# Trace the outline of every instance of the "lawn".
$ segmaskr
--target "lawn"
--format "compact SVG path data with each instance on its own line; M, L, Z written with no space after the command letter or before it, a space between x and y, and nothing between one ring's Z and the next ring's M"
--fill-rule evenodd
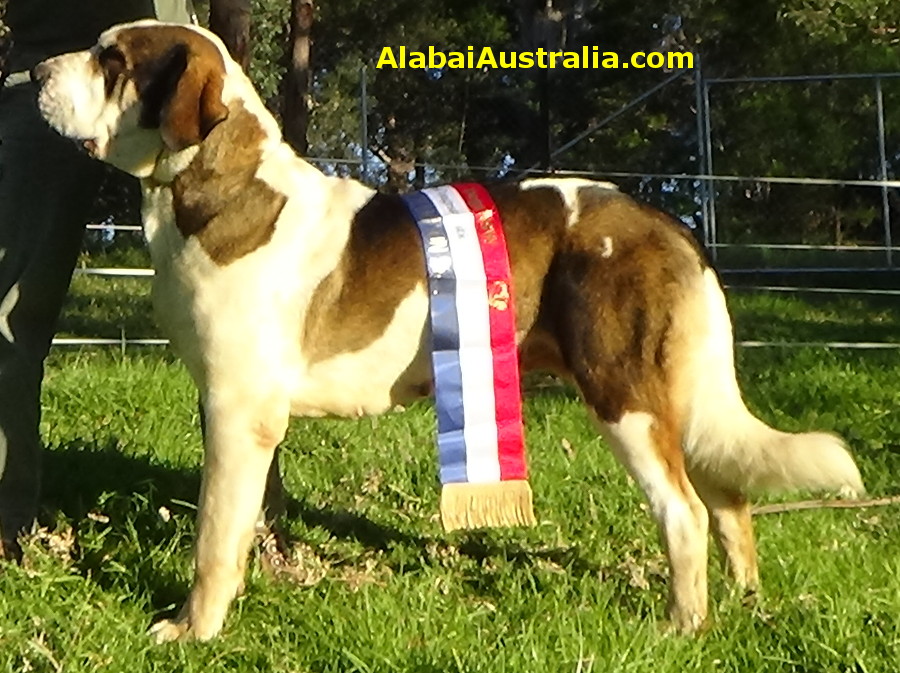
M42 431L47 446L44 530L28 544L28 563L0 569L0 671L279 671L284 673L374 671L654 671L888 672L900 666L900 507L804 511L756 517L764 590L757 605L747 607L731 593L712 554L710 629L693 639L664 634L665 564L653 525L637 490L597 437L571 390L548 381L530 382L525 415L539 526L532 529L444 534L439 526L431 405L420 403L401 413L371 419L295 421L283 446L282 464L290 499L287 524L297 568L291 579L272 578L253 562L244 596L236 601L221 637L212 643L153 646L143 633L155 616L170 613L187 594L200 447L194 392L183 370L162 348L54 350L48 360ZM738 351L739 373L749 404L763 418L786 429L829 428L848 437L873 496L900 493L900 353L769 348ZM900 341L900 306L885 299L781 296L737 290L729 298L740 340ZM61 328L67 335L156 336L144 295L146 281L78 278Z

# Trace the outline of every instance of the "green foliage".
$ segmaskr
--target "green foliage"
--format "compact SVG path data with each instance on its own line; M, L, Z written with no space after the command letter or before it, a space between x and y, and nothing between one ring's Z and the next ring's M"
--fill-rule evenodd
M384 46L421 49L431 45L445 49L489 45L497 49L532 48L528 15L512 0L485 0L475 3L398 0L370 3L360 1L322 4L317 16L311 154L358 160L360 135L359 68L368 63L369 148L380 158L376 179L383 183L389 176L384 167L393 161L414 185L462 177L436 165L491 166L485 173L471 167L468 173L490 176L504 173L506 165L522 169L540 160L544 131L537 109L541 86L535 71L457 72L374 70L371 66ZM553 3L562 13L566 48L596 45L622 54L658 48L690 49L703 57L706 76L897 70L900 65L895 2L769 1L754 3L681 1L635 4L621 0L592 0L574 14L571 3ZM714 164L718 173L873 178L878 176L872 83L792 84L717 87L713 91ZM829 189L797 195L796 188L761 189L724 184L719 189L725 240L761 239L819 243L877 242L882 234L880 195L874 190ZM686 76L630 113L589 136L555 160L556 168L587 171L697 172L693 77ZM661 71L556 71L548 74L551 144L560 146L662 79ZM697 185L654 180L629 181L625 187L689 220L697 221ZM886 82L888 150L894 153L900 136L900 101ZM412 171L413 161L427 166Z
M519 98L520 77L501 78L499 74L449 70L436 71L380 69L374 67L384 47L424 50L431 46L441 50L465 50L467 46L500 48L510 43L511 27L496 1L465 5L429 0L423 2L404 0L374 4L357 2L321 4L313 57L316 73L312 119L311 153L344 158L358 158L360 141L360 68L367 66L369 148L383 167L395 163L412 172L415 161L433 164L498 164L509 149L510 134L496 117L500 108L497 101L507 105ZM439 179L440 169L416 172L416 184Z
M287 27L290 8L290 2L283 0L253 0L251 32L251 42L253 49L250 70L250 76L263 98L272 110L277 112L281 106L278 98L280 85L284 75L288 32Z
M782 15L807 33L836 45L846 45L851 42L871 43L877 45L897 45L900 41L900 7L892 0L790 0L784 3Z

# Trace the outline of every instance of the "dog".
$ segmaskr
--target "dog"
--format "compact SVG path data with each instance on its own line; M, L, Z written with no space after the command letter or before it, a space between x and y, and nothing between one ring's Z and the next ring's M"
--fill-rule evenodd
M155 272L152 295L158 321L198 387L206 422L193 586L181 613L150 628L157 641L213 638L221 629L232 600L239 591L272 457L292 415L356 417L381 413L431 391L429 312L424 255L416 227L399 196L381 194L353 180L326 176L291 151L251 84L217 37L204 29L145 21L109 28L92 49L51 58L35 68L40 112L50 125L97 157L141 179L143 222ZM612 184L576 179L539 178L487 187L502 217L512 270L521 369L554 371L574 382L613 452L644 492L661 533L670 568L668 617L679 632L695 632L707 617L707 539L710 526L731 577L743 590L755 591L759 580L748 493L766 489L864 490L859 471L840 438L828 433L789 434L771 428L747 410L736 381L732 327L719 280L690 233L669 217L622 194Z

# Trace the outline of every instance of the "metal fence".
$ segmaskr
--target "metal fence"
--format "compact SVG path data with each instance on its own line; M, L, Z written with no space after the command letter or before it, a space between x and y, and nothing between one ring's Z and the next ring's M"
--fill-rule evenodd
M883 244L874 248L884 252L885 267L893 268L892 216L888 196L888 189L900 187L900 181L888 179L888 157L886 145L883 81L900 79L900 73L840 74L728 78L704 78L699 66L695 78L699 146L698 154L704 187L702 201L704 228L704 240L715 258L720 249L730 245L720 243L716 215L716 191L712 181L721 180L752 180L758 182L804 185L836 186L847 187L854 186L878 188L881 194ZM863 81L871 82L875 99L876 111L874 122L877 151L878 178L869 180L838 180L826 178L802 177L753 177L716 175L713 163L713 136L711 126L710 93L713 88L738 84L826 82L842 82ZM856 246L832 246L833 250L854 250Z
M713 259L719 259L722 251L802 251L875 255L881 263L865 265L802 267L752 266L740 268L719 268L726 280L726 288L781 293L806 293L822 295L899 296L900 290L891 288L823 286L817 283L784 282L793 275L803 274L807 282L809 275L875 272L896 272L894 243L889 192L900 187L900 181L889 179L890 160L900 157L900 147L889 152L886 143L883 81L900 79L900 73L842 74L799 76L730 78L704 78L698 56L695 69L674 72L589 128L561 144L549 154L555 160L571 149L674 83L693 77L697 132L697 171L693 173L653 173L622 171L554 170L553 174L617 180L663 181L690 185L694 190L700 222L696 224L697 232ZM850 80L871 82L875 102L874 135L877 140L874 150L879 175L870 179L838 179L830 177L742 175L717 174L714 159L714 131L711 116L711 94L714 89L740 84L825 82ZM723 240L717 202L722 186L733 183L751 183L757 185L775 185L855 187L879 190L881 198L882 240L875 244L863 245L780 243L737 243ZM330 171L339 166L371 184L373 158L368 153L367 75L364 67L361 71L360 112L360 151L357 159L319 157L307 159ZM831 348L898 349L900 344L873 342L768 342L749 341L738 344L745 347L827 346ZM60 346L112 344L121 346L165 344L163 339L129 339L123 332L120 339L58 338L53 343ZM78 268L75 273L99 276L150 277L154 271L144 268ZM428 163L414 165L439 173L453 172L460 174L498 170L496 166L465 166ZM138 225L92 224L88 228L112 233L141 231ZM744 283L741 276L764 277L768 274L779 276L779 283ZM517 177L546 173L535 165L522 170L510 171Z

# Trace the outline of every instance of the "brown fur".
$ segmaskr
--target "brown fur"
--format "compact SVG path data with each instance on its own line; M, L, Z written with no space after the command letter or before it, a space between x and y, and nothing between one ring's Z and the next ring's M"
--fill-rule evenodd
M621 194L596 191L583 198L579 223L571 230L553 264L548 281L549 300L542 307L540 328L556 338L566 368L572 372L586 399L602 421L616 423L626 411L653 411L669 409L669 334L674 309L702 262L687 237L662 214L641 206ZM612 247L608 257L602 254L607 236Z
M185 237L195 236L213 260L220 265L227 265L267 243L274 233L275 223L288 199L255 176L260 156L260 146L264 133L257 119L239 104L234 104L227 120L212 130L187 168L178 175L172 185L176 225Z
M740 492L724 488L712 482L702 474L692 471L691 480L696 488L698 494L708 509L711 526L722 557L722 563L727 573L749 594L755 593L759 585L759 573L750 504L746 496Z
M512 283L515 294L516 326L517 332L523 335L530 331L536 320L542 299L542 289L553 259L565 235L567 214L565 205L558 191L552 188L521 189L517 184L492 186L488 190L498 207L505 233L512 274Z

